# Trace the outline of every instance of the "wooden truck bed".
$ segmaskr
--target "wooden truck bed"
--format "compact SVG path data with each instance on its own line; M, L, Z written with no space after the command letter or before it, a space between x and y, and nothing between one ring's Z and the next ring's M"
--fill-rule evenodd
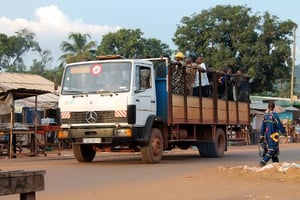
M188 96L186 97L172 94L172 104L170 112L171 119L169 120L173 123L204 124L217 124L240 125L249 125L249 106L247 102L228 101L219 99L214 100L213 98L205 98L199 99L198 97Z

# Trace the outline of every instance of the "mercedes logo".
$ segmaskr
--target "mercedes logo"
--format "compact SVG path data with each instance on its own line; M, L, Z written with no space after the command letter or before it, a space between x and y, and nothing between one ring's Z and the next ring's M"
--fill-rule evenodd
M86 117L86 121L89 123L95 123L97 120L97 113L93 111L89 111L91 112L87 112Z

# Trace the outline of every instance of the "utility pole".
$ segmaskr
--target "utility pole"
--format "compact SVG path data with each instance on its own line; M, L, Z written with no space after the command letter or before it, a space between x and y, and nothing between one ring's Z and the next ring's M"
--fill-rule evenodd
M292 59L292 66L291 81L291 93L290 95L291 101L293 100L294 92L293 93L294 89L294 82L295 66L295 59L296 43L296 26L294 26L293 31L293 44Z

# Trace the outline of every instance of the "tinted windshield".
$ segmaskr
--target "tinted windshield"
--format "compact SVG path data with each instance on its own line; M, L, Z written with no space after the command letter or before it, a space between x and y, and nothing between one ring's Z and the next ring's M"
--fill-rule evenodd
M62 94L71 94L90 93L113 92L113 93L120 92L125 92L129 90L130 85L131 63L129 62L112 62L108 63L92 63L69 66L66 67L65 72L64 79L62 85Z

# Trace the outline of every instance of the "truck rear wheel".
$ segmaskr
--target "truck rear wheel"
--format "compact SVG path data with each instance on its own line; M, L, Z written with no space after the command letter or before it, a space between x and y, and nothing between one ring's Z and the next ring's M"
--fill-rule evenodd
M220 157L224 156L224 153L226 145L226 140L224 130L220 128L217 128L216 132L216 136L214 141L209 143L200 142L198 145L198 149L201 156L204 157Z
M90 162L95 158L96 152L91 145L81 144L74 144L72 145L73 153L77 161L82 162Z
M146 163L159 163L162 157L163 149L163 139L162 134L160 130L156 128L152 128L150 136L148 145L143 147L141 147L141 152L142 160Z

